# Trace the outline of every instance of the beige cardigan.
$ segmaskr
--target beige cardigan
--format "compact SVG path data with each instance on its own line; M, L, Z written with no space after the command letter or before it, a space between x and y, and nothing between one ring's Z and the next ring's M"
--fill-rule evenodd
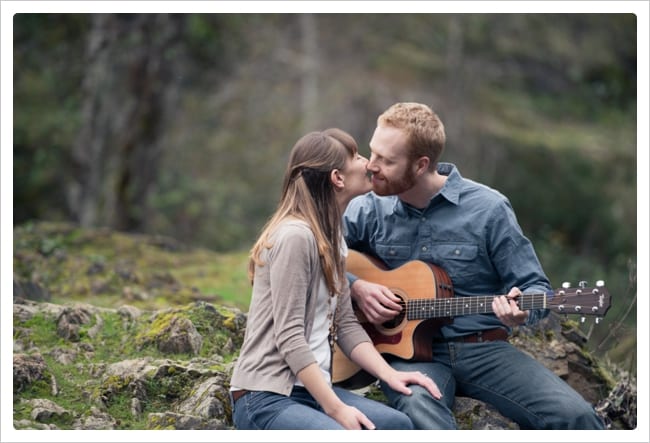
M322 274L316 240L309 226L304 222L296 220L282 222L271 239L273 245L263 257L265 265L256 267L252 295L244 341L233 371L231 386L242 389L268 391L289 395L297 379L295 374L310 364L316 362L306 339L311 330L316 306L318 285ZM371 341L364 329L358 322L352 308L349 289L339 297L337 315L337 343L347 356L360 342Z

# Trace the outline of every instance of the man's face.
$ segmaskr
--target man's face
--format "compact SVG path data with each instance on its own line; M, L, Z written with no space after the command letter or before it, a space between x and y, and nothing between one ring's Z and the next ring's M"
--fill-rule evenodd
M414 167L411 163L407 147L407 134L402 130L387 126L377 126L370 142L370 149L371 153L370 160L367 166L367 170L372 173L372 182L373 190L376 194L384 196L391 195L398 195L412 188L415 183L415 174Z

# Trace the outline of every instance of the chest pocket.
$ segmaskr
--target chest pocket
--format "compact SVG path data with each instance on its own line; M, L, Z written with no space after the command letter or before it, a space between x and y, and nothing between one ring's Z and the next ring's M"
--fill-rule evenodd
M475 264L478 254L478 245L469 243L444 243L440 244L436 244L433 249L434 262L443 268L453 280L457 280L458 278L470 276L478 271Z
M386 264L389 268L393 269L403 264L411 258L411 245L387 244L376 244L376 250L377 254Z

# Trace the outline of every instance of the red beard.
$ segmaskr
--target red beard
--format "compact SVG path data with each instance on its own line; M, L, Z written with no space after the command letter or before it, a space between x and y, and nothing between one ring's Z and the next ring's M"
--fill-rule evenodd
M415 175L411 170L407 170L403 176L394 181L390 181L384 178L383 180L378 180L373 176L372 184L373 186L373 190L376 194L381 196L398 195L411 189L415 183Z

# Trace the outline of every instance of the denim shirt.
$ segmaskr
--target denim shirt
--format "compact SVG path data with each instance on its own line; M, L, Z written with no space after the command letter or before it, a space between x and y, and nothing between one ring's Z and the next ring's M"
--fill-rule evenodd
M448 177L445 184L424 209L417 209L403 202L396 196L379 197L372 192L352 199L344 214L345 239L350 248L382 259L389 269L394 269L412 260L420 260L434 264L446 271L452 281L454 296L505 295L515 286L525 293L552 294L552 290L531 243L521 230L509 200L496 190L462 177L455 165L448 163L439 163L437 172ZM455 316L452 323L441 328L442 336L451 337L504 326L493 313ZM549 314L548 309L530 310L527 324L532 324ZM351 283L357 278L349 275Z

